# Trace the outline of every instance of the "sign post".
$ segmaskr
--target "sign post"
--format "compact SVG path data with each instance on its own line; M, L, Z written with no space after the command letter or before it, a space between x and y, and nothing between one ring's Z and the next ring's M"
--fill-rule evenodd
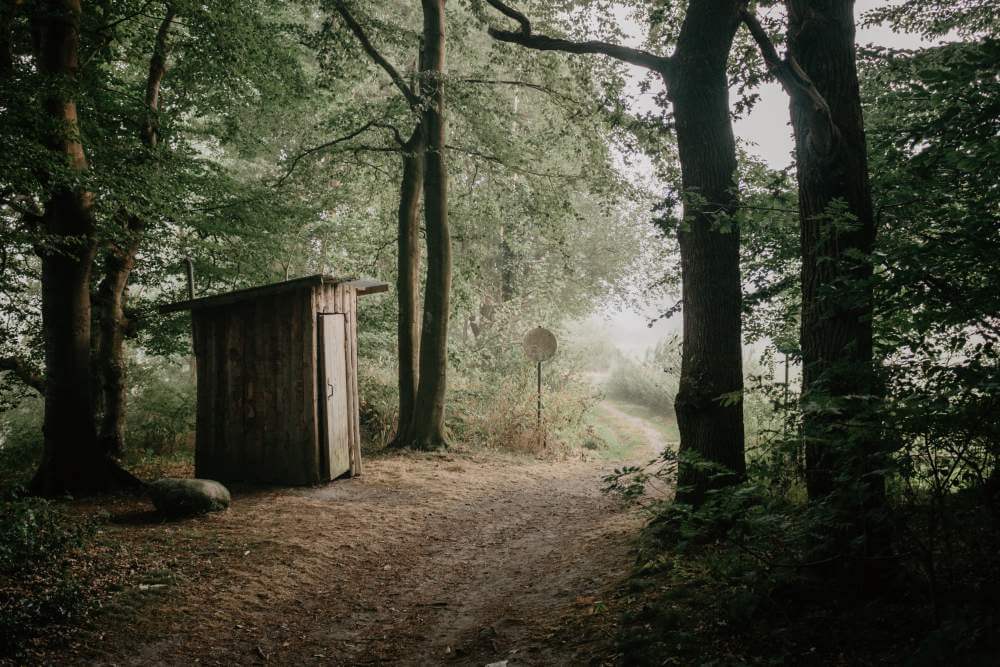
M553 332L541 327L537 327L526 334L523 344L526 355L530 360L536 362L537 370L537 434L543 448L547 443L543 440L544 434L542 428L542 377L541 373L542 363L553 357L557 348L557 342Z

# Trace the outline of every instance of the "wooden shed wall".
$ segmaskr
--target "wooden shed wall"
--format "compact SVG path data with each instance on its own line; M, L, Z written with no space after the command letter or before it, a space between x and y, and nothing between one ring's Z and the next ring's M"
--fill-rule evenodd
M306 484L320 482L322 475L318 440L315 288L307 288L218 307L196 309L193 313L198 372L197 394L196 473L199 477L230 481Z

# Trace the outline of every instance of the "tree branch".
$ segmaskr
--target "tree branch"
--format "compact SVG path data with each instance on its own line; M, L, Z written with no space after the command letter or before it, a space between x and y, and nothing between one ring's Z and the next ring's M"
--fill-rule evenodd
M563 174L555 172L541 172L515 166L510 164L498 156L487 154L477 150L456 145L448 144L444 148L492 163L497 164L515 173L523 174L541 177L561 179L573 181L581 177L577 174Z
M360 43L365 51L372 59L378 65L389 75L393 82L405 97L412 109L421 105L421 99L410 87L391 63L374 47L363 28L356 20L347 8L343 0L338 0L334 3L334 7Z
M378 128L390 130L392 133L394 139L401 148L405 148L408 142L403 137L401 133L397 127L388 123L377 123L372 126Z
M274 183L274 187L279 187L289 178L299 162L304 158L314 153L344 142L354 138L360 135L372 127L380 126L379 122L374 120L367 123L347 134L329 141L307 149L298 154L292 159L290 164L285 173Z
M24 384L36 390L39 394L44 394L45 390L45 379L41 372L31 364L22 358L15 356L0 358L0 371L7 371L12 373Z
M556 98L571 102L577 105L581 104L576 100L570 96L545 85L530 82L515 80L493 79L465 78L458 81L462 83L493 85L504 85L527 88L541 92Z
M668 57L659 56L646 51L607 42L593 40L587 41L576 41L533 34L530 21L525 15L499 0L485 0L495 9L520 24L520 31L506 31L491 27L487 30L491 36L499 41L518 44L527 48L544 51L558 51L579 54L597 54L606 55L615 59L655 71L666 80L673 61Z
M145 98L146 116L142 131L142 139L148 148L155 148L158 141L158 133L159 125L157 117L160 106L160 93L162 81L167 71L167 59L169 51L168 40L171 25L175 18L176 12L173 2L168 2L166 15L161 22L156 36L152 55L150 59Z
M130 20L133 18L144 15L145 10L153 3L153 0L148 0L136 11L126 15L116 20L98 27L97 32L101 33L110 31L122 23Z
M817 148L825 148L828 152L835 144L839 131L834 121L828 103L805 72L790 53L784 58L780 57L773 43L754 13L744 8L741 12L741 20L748 29L759 48L769 71L780 84L793 101L814 111L820 117L827 135L821 138L825 145Z

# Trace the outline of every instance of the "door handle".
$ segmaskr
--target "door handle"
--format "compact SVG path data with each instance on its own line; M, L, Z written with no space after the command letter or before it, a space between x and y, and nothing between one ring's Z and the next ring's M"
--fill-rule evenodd
M329 392L327 395L327 399L329 399L333 397L334 393L334 387L333 383L328 381L327 385L328 387Z

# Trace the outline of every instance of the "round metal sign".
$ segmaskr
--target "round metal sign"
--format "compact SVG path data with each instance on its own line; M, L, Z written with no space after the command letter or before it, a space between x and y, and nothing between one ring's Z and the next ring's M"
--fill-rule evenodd
M525 352L528 358L535 362L542 362L548 360L555 354L557 347L556 338L552 332L542 327L538 327L528 332L523 343Z

